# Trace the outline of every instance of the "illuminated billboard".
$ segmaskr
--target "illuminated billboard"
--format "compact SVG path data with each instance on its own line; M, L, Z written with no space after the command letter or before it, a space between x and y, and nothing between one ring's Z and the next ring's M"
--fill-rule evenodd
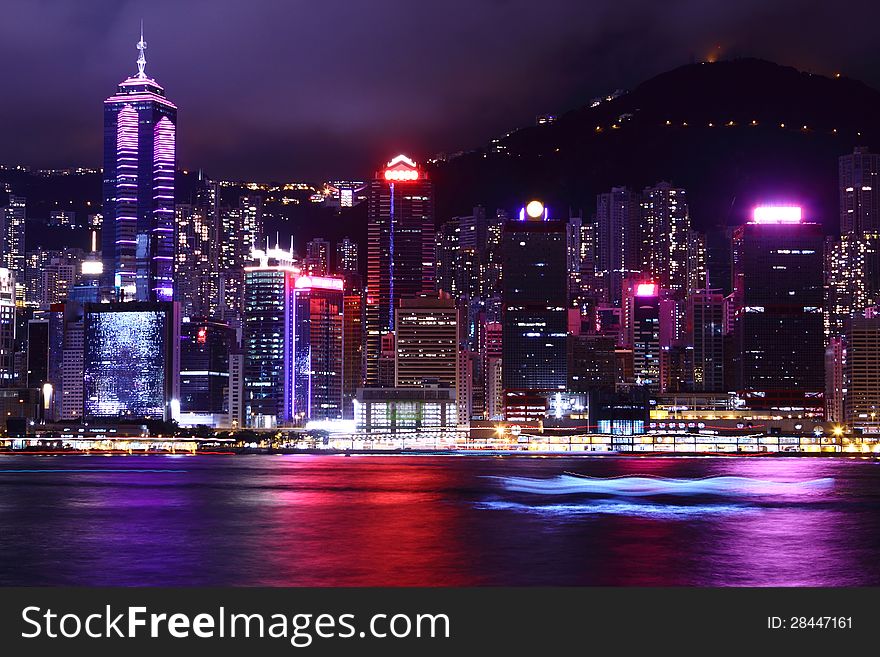
M84 408L85 416L128 419L170 419L169 415L173 390L174 354L174 314L169 303L128 303L124 304L89 304L85 313L84 336Z

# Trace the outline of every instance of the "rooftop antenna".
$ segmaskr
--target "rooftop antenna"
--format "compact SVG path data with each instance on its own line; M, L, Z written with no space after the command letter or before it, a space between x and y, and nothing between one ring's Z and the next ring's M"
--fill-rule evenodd
M290 253L293 254L294 248L294 239L292 234L291 233L290 240Z
M276 231L276 250L280 250L280 232L278 231Z
M144 40L143 33L143 20L141 20L141 28L140 39L136 46L139 52L137 60L138 71L137 78L142 79L146 79L145 68L146 63L145 52L147 44Z

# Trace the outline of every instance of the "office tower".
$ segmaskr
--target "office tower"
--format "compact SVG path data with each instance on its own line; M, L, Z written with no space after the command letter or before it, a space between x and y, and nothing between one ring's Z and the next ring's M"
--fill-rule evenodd
M476 378L476 384L482 387L482 414L484 419L501 419L503 415L503 383L501 379L502 365L502 323L498 321L491 321L488 316L484 316L479 337L480 361L479 374Z
M395 387L418 387L428 383L445 385L457 389L459 342L459 312L453 299L442 296L438 298L425 297L402 299L396 313Z
M227 399L227 426L234 430L242 428L246 421L244 397L245 391L245 380L244 376L245 358L244 352L239 348L235 348L230 351L229 360L229 383Z
M10 194L8 205L0 211L0 255L0 266L9 269L15 276L16 283L21 286L26 279L25 274L26 206L26 199L21 196Z
M876 305L880 299L880 202L880 179L880 155L872 154L865 148L856 148L853 153L839 157L839 177L840 239L836 241L830 240L826 252L826 316L825 327L826 339L847 335L850 319L862 316L866 308Z
M78 303L67 303L65 307L65 317L62 356L61 375L61 388L60 393L56 393L56 399L60 397L60 406L58 418L63 421L77 420L83 416L84 408L84 359L83 306Z
M367 330L367 385L376 385L378 381L378 363L383 335L394 330L395 311L401 298L434 293L434 195L433 184L411 159L404 155L399 155L388 162L369 184L368 193L367 295L366 308Z
M597 275L602 277L606 293L604 300L618 306L621 302L623 279L641 273L640 248L640 229L639 225L640 205L639 195L623 187L615 187L608 193L598 194L597 199L596 224L597 228L596 257L596 265Z
M658 283L661 289L666 290L682 298L702 284L696 269L701 261L699 236L692 230L689 216L686 191L680 188L674 188L669 182L661 182L643 190L641 205L641 246L640 251L642 270Z
M567 391L572 392L588 392L600 389L614 389L616 381L615 374L615 360L616 340L610 336L594 334L568 335L567 366L568 382Z
M176 412L175 405L179 399L180 344L179 323L179 306L171 301L86 304L83 330L84 348L84 415L88 418L110 418L130 420L148 419L170 421Z
M14 273L8 268L0 267L0 387L8 387L14 384L16 373L15 363L16 339L16 312L15 279Z
M180 336L180 403L181 421L186 418L186 424L200 424L216 426L225 422L227 411L227 398L230 374L229 355L236 345L235 330L227 324L211 319L186 317L181 321Z
M116 93L104 101L103 223L102 238L102 256L104 260L104 287L118 300L169 301L173 300L174 250L174 207L177 107L166 98L164 88L145 74L145 43L142 34L138 45L138 72L118 85Z
M826 310L825 327L826 338L846 335L851 319L863 315L865 309L880 304L880 233L865 232L860 234L842 234L838 240L827 238L825 254L826 290L825 305Z
M223 207L219 209L219 221L220 243L218 255L218 301L219 307L218 318L239 328L242 319L244 295L244 269L251 261L252 250L261 248L264 230L262 197L257 196L241 196L237 207Z
M737 311L734 327L735 341L734 364L737 389L752 408L783 409L819 415L823 414L824 368L823 314L823 249L824 239L820 225L803 222L800 207L757 207L752 221L735 229L733 238L734 293Z
M68 262L58 259L54 259L41 271L40 307L46 309L53 305L65 302L71 289L75 283L78 266L77 262Z
M505 224L502 247L502 356L506 414L508 418L534 419L544 415L539 406L546 403L547 397L566 386L567 291L566 222L549 219L547 211L540 202L532 201L520 215L522 219L509 221Z
M353 402L357 389L363 387L365 382L364 317L364 302L363 295L359 292L354 294L346 293L343 300L343 363L342 372L343 418L348 419L354 418Z
M578 307L582 286L582 278L583 250L582 246L583 232L583 221L581 217L571 217L567 224L566 232L569 302Z
M336 243L336 250L335 273L346 277L359 274L358 261L358 244L346 236Z
M45 318L29 320L27 324L27 358L26 387L31 388L41 388L43 384L49 380L49 353L50 349L49 328L49 321Z
M293 421L293 358L294 328L293 289L300 270L296 264L292 252L277 249L255 250L252 264L244 269L243 341L242 345L245 356L244 371L245 397L245 421L248 426L268 428Z
M218 185L205 179L200 172L196 190L191 203L177 205L175 212L177 228L175 244L175 296L181 305L181 312L184 317L216 317L219 310L219 254L221 246L219 211L219 192Z
M688 342L693 348L693 383L695 391L714 392L724 392L724 297L719 290L702 289L694 291L688 298L687 318L688 322Z
M316 238L307 242L305 264L305 268L309 273L317 275L324 275L330 273L329 264L330 241L322 238Z
M825 352L825 421L841 423L846 421L845 404L847 389L847 358L846 337L831 337L828 342Z
M303 275L294 280L293 301L294 333L292 382L293 400L293 417L298 421L336 419L342 418L343 396L343 331L344 283L342 278L325 276Z
M631 317L628 330L633 339L627 346L631 346L633 357L633 369L636 385L644 385L656 389L660 389L661 367L661 316L660 309L661 305L660 290L657 284L652 282L633 282L626 286L625 307L630 309Z
M846 379L845 416L848 423L865 427L871 426L875 431L880 417L880 317L859 317L852 320L846 348Z
M839 162L840 235L859 236L865 233L880 233L880 155L869 153L867 148L857 147L852 154L841 156Z

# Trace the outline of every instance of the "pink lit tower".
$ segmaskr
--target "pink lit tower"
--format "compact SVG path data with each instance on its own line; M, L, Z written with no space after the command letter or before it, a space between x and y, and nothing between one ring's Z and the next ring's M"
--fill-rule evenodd
M173 297L174 207L177 107L166 98L164 89L145 73L145 44L142 27L138 44L137 73L119 84L115 93L104 101L103 229L102 234L103 279L102 294L114 300L171 301Z

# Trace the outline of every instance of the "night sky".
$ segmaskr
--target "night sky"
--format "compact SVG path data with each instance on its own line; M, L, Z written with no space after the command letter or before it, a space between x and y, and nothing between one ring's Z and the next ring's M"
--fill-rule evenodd
M825 74L839 71L880 88L880 48L877 44L878 3L776 0L603 0L385 1L381 0L313 1L216 0L70 1L0 0L0 119L0 162L38 167L101 166L102 102L122 79L134 73L139 23L144 19L148 75L158 80L179 108L179 161L182 168L204 168L212 177L265 180L315 179L365 176L391 154L401 150L422 158L435 153L483 146L489 137L533 122L535 114L568 110L616 88L630 88L646 78L696 59L755 56Z

